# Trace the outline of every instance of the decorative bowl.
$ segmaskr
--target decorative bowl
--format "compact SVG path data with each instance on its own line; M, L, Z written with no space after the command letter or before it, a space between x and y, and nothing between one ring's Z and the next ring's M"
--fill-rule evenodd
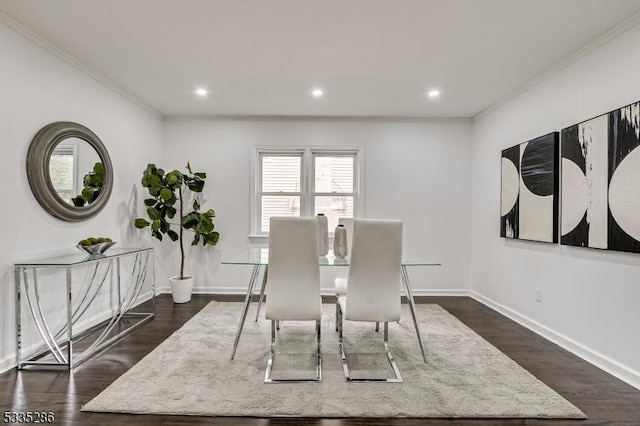
M97 255L104 254L106 251L117 242L102 242L104 243L99 243L91 245L85 246L79 244L75 246L89 255Z

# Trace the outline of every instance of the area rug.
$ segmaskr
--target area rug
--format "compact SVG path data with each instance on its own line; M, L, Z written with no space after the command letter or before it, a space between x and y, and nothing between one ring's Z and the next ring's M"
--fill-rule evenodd
M250 311L235 359L229 360L242 303L212 302L121 377L83 407L82 411L145 414L165 414L219 416L377 417L570 418L587 418L581 411L525 370L438 305L417 304L417 314L426 348L427 364L423 362L407 304L403 305L402 322L389 324L389 344L405 383L347 383L344 378L335 329L334 305L324 303L322 325L322 383L263 384L264 374L270 346L270 323L264 319L254 322ZM370 323L345 322L345 349L354 375L392 377L392 372L384 354L381 331L377 334ZM288 377L292 375L313 376L314 323L290 323L284 322L278 335L279 343L274 369L274 376Z

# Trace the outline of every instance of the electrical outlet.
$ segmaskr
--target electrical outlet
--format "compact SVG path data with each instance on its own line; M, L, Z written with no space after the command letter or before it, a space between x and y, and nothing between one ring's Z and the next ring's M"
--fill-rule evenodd
M542 300L542 292L541 288L536 288L535 291L535 301L537 302L541 302Z

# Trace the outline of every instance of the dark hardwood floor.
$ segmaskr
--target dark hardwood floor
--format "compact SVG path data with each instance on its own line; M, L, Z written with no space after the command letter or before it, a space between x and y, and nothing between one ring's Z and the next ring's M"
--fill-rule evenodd
M465 297L420 297L418 303L437 303L454 315L484 338L582 410L588 416L588 420L492 419L337 419L279 418L275 419L144 415L129 415L80 412L80 407L99 393L187 321L211 300L240 300L240 298L203 295L195 295L189 304L174 305L169 294L157 297L156 318L114 346L78 367L74 372L37 370L18 372L16 368L0 376L0 406L3 412L43 411L55 413L55 424L97 424L174 425L195 423L222 425L319 425L325 426L352 425L524 425L640 425L640 392L472 299Z

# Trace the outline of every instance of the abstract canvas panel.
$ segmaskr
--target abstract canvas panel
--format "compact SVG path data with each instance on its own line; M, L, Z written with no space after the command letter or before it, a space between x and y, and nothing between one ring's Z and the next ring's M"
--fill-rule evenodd
M501 182L502 186L501 215L501 236L507 238L558 243L558 200L559 178L558 143L559 135L557 131L544 136L513 146L502 151L501 165L502 171Z
M562 195L561 244L566 245L632 252L640 252L640 148L640 102L630 105L564 129L561 133Z

